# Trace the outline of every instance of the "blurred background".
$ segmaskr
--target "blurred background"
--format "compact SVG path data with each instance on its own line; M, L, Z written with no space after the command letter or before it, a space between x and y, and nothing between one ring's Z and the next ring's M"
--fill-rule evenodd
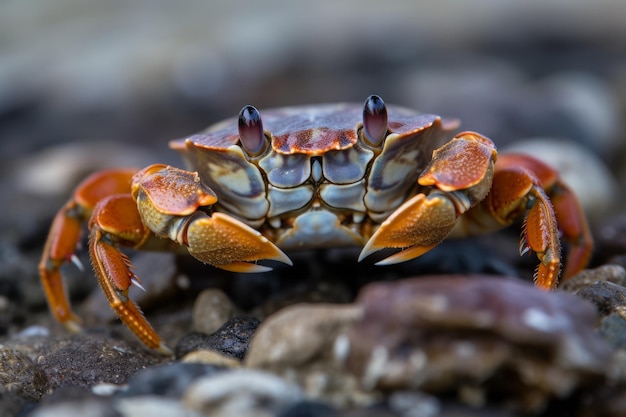
M371 93L379 94L388 102L462 119L462 129L476 130L492 138L501 149L513 146L552 160L573 182L592 217L602 219L624 205L618 197L624 193L624 106L626 99L626 2L619 0L524 1L476 0L377 1L363 0L297 2L287 0L208 2L44 0L3 0L0 5L0 184L5 214L0 221L5 238L35 242L75 183L87 173L105 166L140 165L158 161L180 164L178 156L168 150L166 142L198 131L223 118L236 115L245 103L263 107L339 101L362 101Z

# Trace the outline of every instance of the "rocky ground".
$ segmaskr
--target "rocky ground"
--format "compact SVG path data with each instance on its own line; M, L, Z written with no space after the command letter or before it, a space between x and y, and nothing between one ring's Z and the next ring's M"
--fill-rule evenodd
M471 7L453 2L398 2L393 6L318 3L305 13L277 0L260 7L235 3L208 8L202 1L188 8L63 0L53 6L47 2L6 1L0 8L0 187L3 213L0 223L0 416L260 415L265 416L626 416L626 199L624 120L626 97L626 38L619 18L626 13L621 2L602 1L591 7L576 1L560 11L532 1L520 6L482 0ZM51 220L83 175L107 166L142 166L154 162L181 163L167 148L167 140L193 133L250 103L263 107L325 101L362 101L371 93L381 94L386 101L463 119L463 128L485 132L500 148L528 152L555 165L578 195L589 218L596 245L590 267L549 294L531 286L535 257L518 255L519 226L495 235L444 243L420 259L394 267L376 267L369 261L356 264L358 250L340 249L293 254L294 266L254 275L226 273L173 254L129 253L146 290L131 293L175 355L166 357L147 350L114 318L89 267L82 271L70 264L62 268L74 308L84 322L85 331L72 335L50 317L36 268ZM84 248L76 252L84 265L90 265Z

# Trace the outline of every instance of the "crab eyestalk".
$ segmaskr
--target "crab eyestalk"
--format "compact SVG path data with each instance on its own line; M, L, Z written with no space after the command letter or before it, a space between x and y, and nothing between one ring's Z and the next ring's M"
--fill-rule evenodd
M242 145L248 155L255 156L261 153L264 148L265 140L263 125L259 111L254 106L248 105L243 107L239 115L238 124L239 135L241 140Z
M378 95L370 95L365 102L363 112L363 128L364 136L368 143L375 147L380 146L387 133L388 123L388 116L386 107L384 101Z

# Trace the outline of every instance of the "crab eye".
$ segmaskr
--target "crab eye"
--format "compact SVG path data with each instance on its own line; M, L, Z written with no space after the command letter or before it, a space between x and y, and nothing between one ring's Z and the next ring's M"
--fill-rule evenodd
M241 111L239 115L238 124L239 134L243 147L248 154L253 155L257 155L262 151L265 140L262 121L259 111L254 107L250 105L246 105Z
M370 95L365 102L363 113L363 128L365 137L368 142L374 146L378 146L381 144L387 133L388 116L386 107L383 100L378 95Z

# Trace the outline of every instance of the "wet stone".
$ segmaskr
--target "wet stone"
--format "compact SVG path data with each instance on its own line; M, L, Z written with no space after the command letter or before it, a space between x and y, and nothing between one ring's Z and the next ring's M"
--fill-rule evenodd
M593 269L585 270L568 280L564 282L560 289L565 291L572 292L594 304L602 316L606 316L614 312L623 310L626 305L626 276L626 271L622 266L609 264Z
M250 367L259 367L268 369L281 370L297 367L318 360L322 357L332 357L332 347L338 335L350 325L360 318L362 313L361 308L351 305L315 304L298 304L283 309L267 318L261 325L252 341L245 363Z
M154 395L171 398L181 398L186 389L197 379L223 372L224 368L211 365L191 363L172 363L144 369L135 374L128 382L128 387L121 395L125 397L133 396Z
M337 410L325 403L308 400L304 400L294 404L281 412L277 417L334 417L338 415Z
M600 325L599 330L600 334L614 347L617 349L626 349L626 318L624 314L616 313L612 313L603 319Z
M43 405L35 409L29 416L32 417L123 417L123 415L116 410L111 403L105 399L89 397L65 402L61 402L51 405Z
M237 359L212 350L195 350L181 358L181 362L204 364L227 368L241 368L242 364L240 360Z
M297 304L280 310L267 318L261 325L254 336L244 363L247 367L264 369L283 376L301 386L309 398L322 400L340 408L368 405L379 399L376 394L363 392L355 377L342 369L341 362L345 354L346 340L345 332L362 316L362 307L353 305L319 304Z
M193 332L181 339L175 349L176 358L180 358L195 350L214 350L227 356L242 360L248 348L251 339L259 324L259 320L253 317L235 317L227 322L220 328L211 335L207 335L197 332Z
M347 364L366 388L387 391L419 389L432 394L455 394L460 401L473 406L480 406L490 401L527 411L541 411L553 398L565 399L582 386L589 387L605 379L612 350L609 345L595 334L596 312L591 304L570 294L544 291L517 280L484 276L425 276L392 283L374 283L364 288L356 301L365 308L364 317L352 328Z
M179 402L172 399L155 396L143 396L139 397L135 397L119 399L115 403L115 408L124 417L147 416L170 417L201 417L200 415L187 409Z
M289 408L303 399L303 394L300 388L275 375L255 370L247 370L241 369L201 378L189 387L183 398L183 405L193 411L212 416L274 416Z

